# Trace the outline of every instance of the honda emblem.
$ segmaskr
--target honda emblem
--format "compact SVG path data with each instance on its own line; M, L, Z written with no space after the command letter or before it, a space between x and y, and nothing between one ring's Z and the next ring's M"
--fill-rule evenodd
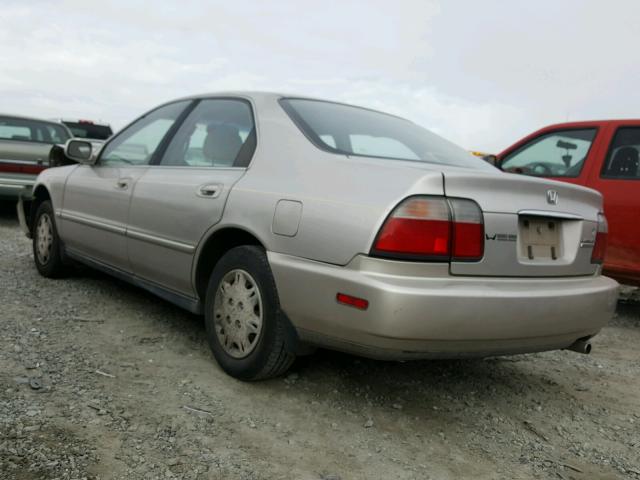
M553 190L547 190L546 195L548 205L549 204L553 205L557 205L559 196L557 191Z

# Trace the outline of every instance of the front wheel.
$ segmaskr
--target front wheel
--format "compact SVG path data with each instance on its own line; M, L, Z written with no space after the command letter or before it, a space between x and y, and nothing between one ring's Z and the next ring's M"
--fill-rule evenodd
M216 359L224 371L233 377L249 381L271 378L280 375L286 371L294 361L295 357L290 339L293 334L292 327L280 309L279 301L275 284L265 252L261 248L254 246L241 246L229 250L216 265L210 278L205 300L205 322L209 343Z
M34 260L37 270L43 277L54 278L62 276L67 272L67 268L62 257L62 246L57 232L52 205L50 201L44 201L39 205L35 215L33 226L33 250Z

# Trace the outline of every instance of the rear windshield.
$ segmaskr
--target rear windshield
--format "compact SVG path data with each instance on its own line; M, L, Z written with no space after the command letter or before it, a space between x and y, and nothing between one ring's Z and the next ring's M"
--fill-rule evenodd
M289 98L281 100L281 105L306 136L318 147L329 152L348 155L375 157L393 160L406 160L486 170L494 170L494 168L481 159L475 157L465 150L421 127L407 120L384 113L337 103L314 100Z
M0 139L7 140L53 144L60 144L64 143L69 139L69 135L66 129L60 125L46 122L41 122L36 120L8 117L0 117Z
M75 137L91 139L104 140L108 139L113 134L112 130L109 126L92 124L83 122L69 122L65 121L64 123L71 131Z

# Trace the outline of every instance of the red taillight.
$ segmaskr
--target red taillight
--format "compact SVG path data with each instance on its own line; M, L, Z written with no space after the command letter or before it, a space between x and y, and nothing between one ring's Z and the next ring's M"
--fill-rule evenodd
M483 216L479 207L475 202L465 199L450 199L450 203L453 213L453 236L452 261L478 261L483 257L484 251L484 231Z
M36 164L20 164L16 163L4 162L0 161L0 172L15 173L31 174L36 175L38 174L48 167Z
M482 259L484 244L484 232L482 214L477 204L471 200L461 199L447 199L443 197L412 197L401 203L391 214L380 231L372 249L374 255L387 257L439 261L468 261Z
M608 224L606 218L603 214L598 214L598 227L596 235L595 242L592 253L591 262L597 264L602 264L604 261L607 245L608 228Z
M450 210L445 199L436 197L413 197L404 201L392 212L379 233L374 246L374 253L385 256L418 256L436 260L448 260L450 256L451 227Z

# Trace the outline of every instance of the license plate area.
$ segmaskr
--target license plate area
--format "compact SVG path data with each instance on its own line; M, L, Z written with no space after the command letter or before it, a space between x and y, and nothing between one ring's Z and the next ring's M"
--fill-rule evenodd
M519 219L519 227L520 249L519 255L523 260L532 261L555 261L562 257L560 237L561 227L561 221L556 218L551 218L531 216L521 216Z

